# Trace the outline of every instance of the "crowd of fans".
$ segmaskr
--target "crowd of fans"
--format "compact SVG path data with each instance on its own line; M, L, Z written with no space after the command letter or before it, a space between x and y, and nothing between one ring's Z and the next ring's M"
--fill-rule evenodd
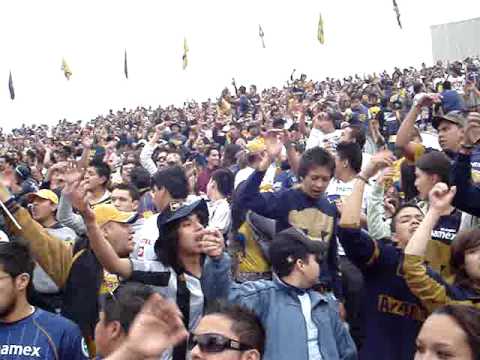
M459 61L368 75L318 81L292 75L284 87L257 91L256 85L225 88L218 99L166 107L111 111L86 123L61 120L55 126L31 125L0 133L0 229L0 355L1 359L188 359L297 360L372 359L480 359L480 188L476 184L480 179L480 58Z

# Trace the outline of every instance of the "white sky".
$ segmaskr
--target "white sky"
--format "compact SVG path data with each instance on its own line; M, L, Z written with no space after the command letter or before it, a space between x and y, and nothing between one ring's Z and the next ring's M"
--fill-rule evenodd
M418 66L423 61L432 63L430 25L462 20L480 16L480 0L398 0L404 31L398 28L391 0L298 0L294 1L216 0L137 1L108 0L57 1L49 0L2 0L0 4L0 29L2 49L0 60L0 125L6 129L32 123L54 123L65 116L70 120L87 120L110 109L130 108L138 105L179 104L190 97L199 100L217 97L223 87L230 84L233 76L239 85L255 83L261 88L273 85L281 86L288 78L293 68L314 78L391 70L395 66ZM319 12L323 15L326 43L321 47L316 38ZM182 72L183 37L189 44L189 67ZM62 56L66 59L73 73L71 80L67 82L60 69ZM17 98L10 102L8 90L8 76L11 68ZM123 76L123 54L125 47L128 52L129 81ZM258 34L259 23L263 27L267 49L262 49Z

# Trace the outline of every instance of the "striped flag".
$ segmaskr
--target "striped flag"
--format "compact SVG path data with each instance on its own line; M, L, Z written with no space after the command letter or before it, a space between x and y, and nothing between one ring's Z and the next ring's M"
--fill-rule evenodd
M127 56L127 52L125 48L124 57L124 73L127 80L128 78L128 73Z
M264 33L262 28L260 24L259 26L259 35L261 39L263 49L264 48L266 48L264 40Z
M13 84L13 80L11 71L10 70L9 77L9 83L8 83L10 95L11 100L14 100L15 98L15 93Z
M402 28L402 26L400 18L400 13L397 2L395 1L397 0L393 0L394 11L395 11L397 19L398 24L400 28L401 30Z
M323 45L325 41L324 36L324 29L322 16L320 13L319 18L317 34L318 41Z
M183 70L185 70L188 65L188 53L189 49L188 47L186 38L184 38L184 46L183 44L184 49L183 56L182 55L183 65Z
M64 74L67 80L70 80L71 75L72 77L72 72L65 59L63 57L62 62L61 70L65 73Z

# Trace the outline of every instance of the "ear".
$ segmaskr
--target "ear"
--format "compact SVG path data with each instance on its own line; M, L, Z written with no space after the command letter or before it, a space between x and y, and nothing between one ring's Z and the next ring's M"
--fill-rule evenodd
M111 321L108 325L110 332L112 336L117 338L125 335L125 333L120 323L121 322L114 320L116 321Z
M17 289L17 290L22 291L26 291L26 290L31 279L30 275L24 273L19 275L18 275L15 280L15 285Z
M261 356L258 350L254 349L252 349L244 352L241 357L241 360L260 360L261 358Z
M139 205L139 201L138 200L135 200L132 202L133 206L133 210L136 211L137 211Z

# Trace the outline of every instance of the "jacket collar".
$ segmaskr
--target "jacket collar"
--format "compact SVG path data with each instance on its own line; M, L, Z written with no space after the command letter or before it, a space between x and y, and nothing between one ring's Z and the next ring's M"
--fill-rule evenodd
M288 293L292 298L298 299L298 297L307 293L310 295L311 300L312 304L312 308L318 304L318 303L323 302L328 303L328 297L320 292L310 289L301 289L288 284L283 281L274 273L272 279L277 288L281 289Z

